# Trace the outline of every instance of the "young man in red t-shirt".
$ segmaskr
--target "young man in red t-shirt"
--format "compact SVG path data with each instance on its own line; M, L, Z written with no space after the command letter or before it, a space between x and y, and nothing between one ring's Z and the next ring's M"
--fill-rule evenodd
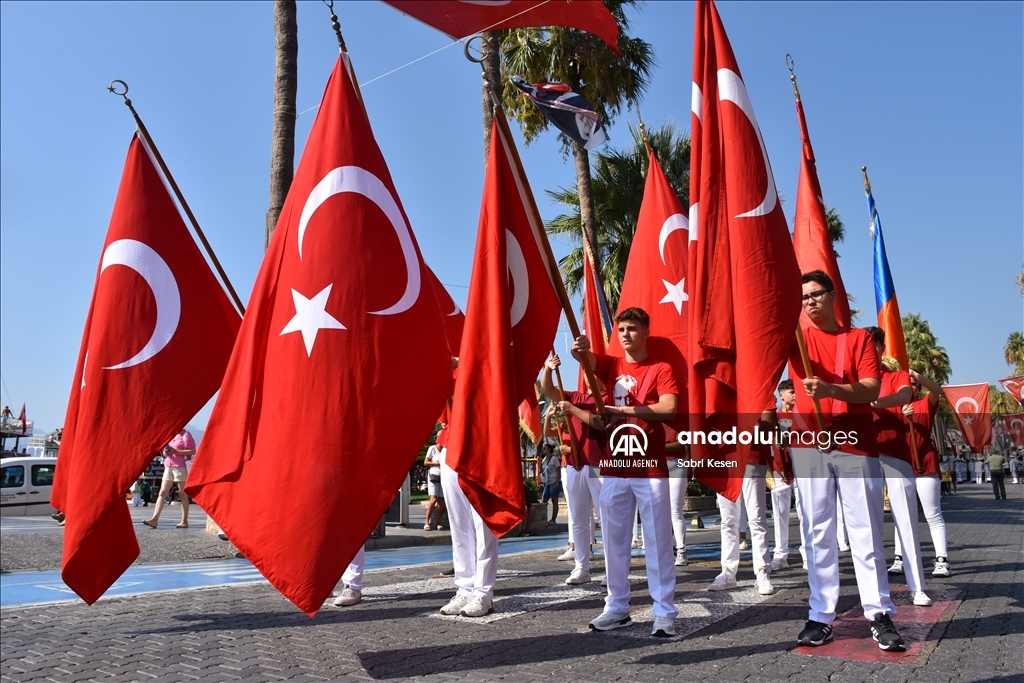
M802 276L802 306L812 324L802 327L812 371L808 378L799 349L794 345L788 372L794 383L797 398L792 429L788 434L804 525L810 595L809 619L798 638L798 644L816 646L831 640L840 588L836 522L837 489L844 510L861 604L874 638L882 650L903 650L904 642L890 619L897 612L890 596L882 542L883 514L882 478L870 405L878 396L881 375L878 355L870 336L865 330L841 328L834 315L835 290L831 278L822 271L813 271ZM826 431L819 431L813 399L819 400Z
M941 386L912 369L908 371L915 400L901 407L905 419L914 424L914 436L923 468L922 472L915 472L916 491L928 525L936 555L932 576L950 576L947 554L947 531L941 508L941 485L938 453L931 436L932 428L941 394ZM903 551L900 535L896 534L895 550L897 562L902 561ZM930 391L927 397L919 398L922 385ZM911 439L908 429L906 438Z
M658 638L675 635L674 620L679 611L674 604L675 576L670 501L664 430L660 422L674 418L680 392L670 365L648 357L646 345L650 334L648 313L638 308L628 308L616 316L616 332L624 353L623 357L597 356L590 351L590 341L583 335L573 343L573 354L578 360L585 352L596 365L596 374L611 394L612 401L606 407L610 425L610 456L602 462L601 473L604 477L600 500L608 593L604 612L590 623L591 629L604 631L628 626L631 622L629 611L631 538L634 510L639 509L644 532L648 585L654 604L652 610L655 616L652 634Z
M932 601L926 594L918 531L915 479L906 421L902 415L902 407L912 401L913 395L908 372L904 370L890 370L883 367L879 398L872 403L880 462L889 500L897 538L901 540L904 554L888 572L893 573L906 573L907 585L912 595L913 604L920 606L932 605ZM884 346L884 331L877 327L866 327L873 339L876 351L881 357Z
M567 456L564 471L564 483L566 500L569 508L575 566L565 583L571 585L590 583L590 562L591 550L594 540L592 536L592 508L597 508L600 515L599 501L603 481L599 473L599 461L608 455L607 439L595 414L596 402L592 391L584 392L564 391L565 399L552 382L552 372L561 364L558 356L554 354L545 364L541 378L541 390L566 416L575 441L580 462L575 463L571 454Z

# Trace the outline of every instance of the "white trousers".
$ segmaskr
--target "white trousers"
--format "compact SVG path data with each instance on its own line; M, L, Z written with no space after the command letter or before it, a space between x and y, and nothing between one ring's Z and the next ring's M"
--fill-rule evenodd
M496 578L498 559L498 541L469 501L458 482L458 474L447 465L443 457L446 453L446 449L442 452L441 465L441 476L450 525L455 581L460 596L474 594L492 597Z
M669 487L667 478L637 478L605 477L600 498L601 521L604 544L608 592L606 599L606 611L621 613L629 611L630 584L628 579L631 559L631 532L635 510L639 509L642 520L649 591L654 602L652 610L655 616L674 618L679 614L674 602L676 577L673 554Z
M789 550L790 507L792 502L793 485L784 483L782 474L778 472L773 472L774 485L771 492L773 512L773 520L775 536L775 545L773 555L774 559L788 558Z
M570 540L574 545L576 566L589 570L591 546L595 542L592 509L599 506L603 478L597 476L598 470L585 464L579 471L572 467L565 468L565 474L563 480L565 487L565 495L569 510Z
M735 576L738 572L740 555L739 546L739 534L742 510L746 510L753 557L754 574L766 568L769 558L767 535L766 510L766 489L765 478L767 470L766 466L748 464L745 470L741 494L735 503L720 495L718 497L721 519L720 527L721 539L721 562L723 570Z
M896 615L896 609L890 597L886 562L882 541L883 519L883 501L881 466L877 458L836 452L822 453L816 449L792 448L791 452L800 495L798 501L804 517L802 528L805 536L810 594L809 603L809 619L826 624L833 624L840 590L838 551L836 540L836 512L837 490L845 516L858 588L865 617L870 621L883 614Z
M936 557L947 557L947 535L946 526L941 509L941 485L940 474L933 474L916 477L916 488L929 528ZM904 553L900 534L896 534L895 543L895 553L907 557ZM912 517L916 520L916 509Z
M804 518L800 502L801 494L795 475L792 486L800 531L800 545L799 550L803 565L806 565L807 556L806 553L806 544L805 539L809 537Z
M849 546L843 511L843 506L837 503L836 510L837 523L836 532L837 542L840 547L845 547Z
M342 579L344 585L352 590L361 591L362 585L362 580L365 564L365 546L359 548L359 550L354 558L350 563L343 574Z
M879 458L888 495L896 533L902 550L903 563L908 589L913 592L924 591L925 586L918 531L917 497L915 484L916 476L913 471L911 464L890 455L881 454Z
M685 541L686 525L684 510L686 491L688 483L686 468L681 468L681 476L670 476L669 481L671 520L675 545L678 550L685 550L686 545ZM669 468L672 469L671 459Z

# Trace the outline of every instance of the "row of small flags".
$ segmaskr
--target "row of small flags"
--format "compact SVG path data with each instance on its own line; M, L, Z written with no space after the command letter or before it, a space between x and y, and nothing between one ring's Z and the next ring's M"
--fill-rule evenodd
M448 425L438 437L466 495L494 534L504 535L525 517L516 408L532 422L536 377L554 339L560 314L576 324L503 111L496 106L467 308L464 316L426 264L374 137L344 53L335 65L244 314L224 293L169 195L157 153L143 126L130 145L96 279L71 392L52 503L66 515L62 577L89 605L96 601L140 554L123 493L160 449L216 392L220 391L185 489L275 587L310 616L316 613L386 509L439 418ZM800 272L823 269L842 287L829 239L801 103L797 101L804 155L794 235L791 241L767 157L724 26L711 0L698 0L695 33L691 206L684 210L650 148L647 182L618 306L647 309L652 319L651 355L670 363L687 387L674 428L715 429L726 415L760 414L783 370L799 319ZM617 50L618 24L601 1L474 3L441 1L388 3L456 38L500 28L563 25L591 31ZM556 84L517 84L559 129L585 146L600 144L601 124L581 97ZM616 354L617 345L591 245L584 245L584 327L599 349ZM697 469L696 477L732 500L740 493L742 468L724 473ZM726 212L725 195L751 202L738 217ZM878 250L885 250L869 191ZM895 310L895 296L881 300L879 310ZM878 277L893 292L887 266ZM761 148L748 148L752 126Z

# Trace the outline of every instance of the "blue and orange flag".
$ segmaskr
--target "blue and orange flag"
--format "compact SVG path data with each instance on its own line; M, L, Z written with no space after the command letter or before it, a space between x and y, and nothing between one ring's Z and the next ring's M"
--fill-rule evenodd
M901 317L894 285L885 250L880 218L876 208L865 168L861 168L864 173L865 190L871 222L871 233L873 242L874 288L878 325L885 333L884 356L893 358L899 362L901 369L908 370L909 364Z

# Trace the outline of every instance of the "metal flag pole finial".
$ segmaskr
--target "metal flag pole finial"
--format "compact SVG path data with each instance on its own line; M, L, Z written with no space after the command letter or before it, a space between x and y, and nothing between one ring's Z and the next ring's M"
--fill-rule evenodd
M871 189L866 166L862 166L861 169L863 174L864 180L864 184L866 193L869 193Z
M797 83L797 79L795 75L795 61L791 55L787 53L786 58L787 67L790 73L790 79L792 83L795 97L799 102L801 99Z
M184 197L147 129L127 95L129 88L126 82L116 78L107 87L108 92L122 97L125 104L129 109L137 125L138 133L141 137L144 144L151 153L166 181L201 242L214 266L224 286L240 314L244 316L245 308L187 202Z
M340 50L343 52L348 52L342 35L340 22L333 9L334 5L334 0L322 0L325 5L331 12L331 17L332 27L336 34Z

